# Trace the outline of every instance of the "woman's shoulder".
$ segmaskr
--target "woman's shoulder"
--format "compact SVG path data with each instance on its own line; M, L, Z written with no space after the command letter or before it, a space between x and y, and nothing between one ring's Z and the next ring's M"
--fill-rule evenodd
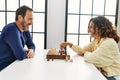
M107 42L114 42L116 41L112 38L103 38L100 40Z
M117 45L116 41L112 38L103 38L102 40L102 44L110 45L113 46L117 46Z

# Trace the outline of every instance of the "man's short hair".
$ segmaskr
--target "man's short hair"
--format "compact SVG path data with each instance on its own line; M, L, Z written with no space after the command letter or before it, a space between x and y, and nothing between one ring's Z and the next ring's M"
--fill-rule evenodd
M20 7L16 10L16 14L15 21L19 20L18 19L19 14L20 15L24 18L27 10L32 11L33 11L33 9L25 5L24 5Z

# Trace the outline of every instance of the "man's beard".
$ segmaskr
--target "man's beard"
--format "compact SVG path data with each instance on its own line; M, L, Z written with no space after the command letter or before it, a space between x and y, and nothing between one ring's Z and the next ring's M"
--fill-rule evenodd
M26 31L26 29L24 25L22 25L23 32L24 31Z
M22 27L23 31L27 31L26 27L24 23L26 22L22 21Z

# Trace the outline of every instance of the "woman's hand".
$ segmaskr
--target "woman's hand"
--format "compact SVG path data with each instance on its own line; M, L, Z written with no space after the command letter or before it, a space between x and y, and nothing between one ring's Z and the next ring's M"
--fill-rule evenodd
M66 47L67 46L72 47L73 44L69 42L62 42L60 45L60 49L62 49Z

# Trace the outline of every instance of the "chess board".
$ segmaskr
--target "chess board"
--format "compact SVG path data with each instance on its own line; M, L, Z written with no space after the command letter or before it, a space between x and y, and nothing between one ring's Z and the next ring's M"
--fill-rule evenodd
M49 50L46 56L48 62L51 58L52 62L54 59L65 59L66 61L70 60L70 56L66 50L58 50L60 51L56 51L56 53L52 53L54 54L50 53L50 52Z

